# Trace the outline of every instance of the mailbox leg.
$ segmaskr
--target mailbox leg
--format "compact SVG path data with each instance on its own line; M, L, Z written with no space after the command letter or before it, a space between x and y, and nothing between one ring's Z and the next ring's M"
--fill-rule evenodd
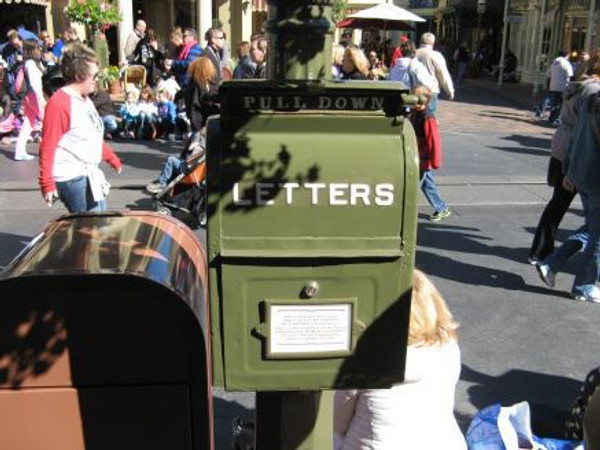
M311 449L316 450L325 449L330 450L333 445L333 399L334 391L297 391L293 392L256 392L256 450L278 449L285 450Z

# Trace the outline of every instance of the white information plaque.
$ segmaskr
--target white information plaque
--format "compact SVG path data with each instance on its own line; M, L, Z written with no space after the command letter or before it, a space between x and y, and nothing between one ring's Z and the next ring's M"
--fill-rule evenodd
M351 352L352 326L352 303L340 303L338 304L308 305L286 305L276 304L270 305L270 312L269 355L336 353Z

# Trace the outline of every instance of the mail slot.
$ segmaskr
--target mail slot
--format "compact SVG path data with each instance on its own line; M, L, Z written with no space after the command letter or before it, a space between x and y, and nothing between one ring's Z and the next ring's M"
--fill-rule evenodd
M209 328L209 314L206 293L206 256L198 241L188 228L174 219L149 212L69 215L56 219L0 274L0 449L182 449L197 450L213 448Z
M403 96L409 92L400 84L369 82L336 83L319 80L272 80L225 83L221 88L222 116L209 119L207 152L208 180L208 245L214 381L232 390L278 391L338 388L387 387L403 379L416 234L418 171L415 134L408 120L403 117Z

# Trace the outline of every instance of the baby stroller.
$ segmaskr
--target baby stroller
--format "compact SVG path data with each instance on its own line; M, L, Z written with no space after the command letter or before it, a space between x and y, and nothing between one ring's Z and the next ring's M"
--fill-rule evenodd
M205 199L206 189L205 185L206 171L206 156L205 149L198 142L194 141L190 144L188 151L191 155L185 161L182 167L181 173L172 180L159 192L154 195L154 206L157 212L168 215L179 213L183 215L182 220L194 228L195 223L190 223L186 219L190 218L203 228L206 224L206 208Z

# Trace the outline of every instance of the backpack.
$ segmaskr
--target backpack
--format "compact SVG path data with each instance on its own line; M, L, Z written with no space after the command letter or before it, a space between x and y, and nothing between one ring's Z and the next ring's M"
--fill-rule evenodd
M24 68L24 64L19 64L13 71L8 68L4 69L4 76L3 83L7 90L10 94L13 99L20 98L25 95L29 87L27 78L26 73Z

